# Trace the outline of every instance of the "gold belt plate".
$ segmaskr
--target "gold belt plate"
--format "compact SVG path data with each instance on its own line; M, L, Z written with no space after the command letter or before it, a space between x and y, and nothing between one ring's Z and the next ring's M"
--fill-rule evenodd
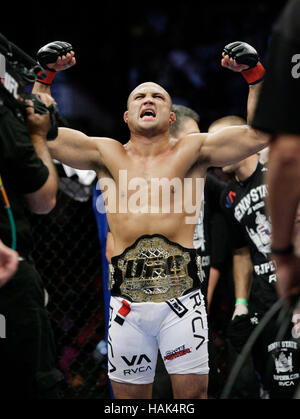
M143 238L139 240L134 248L127 251L118 262L118 267L122 272L122 276L123 280L120 288L122 296L128 297L134 302L163 302L172 298L180 297L188 290L193 287L193 280L188 274L188 264L191 260L189 252L183 250L175 245L171 245L161 237L155 237L151 238Z

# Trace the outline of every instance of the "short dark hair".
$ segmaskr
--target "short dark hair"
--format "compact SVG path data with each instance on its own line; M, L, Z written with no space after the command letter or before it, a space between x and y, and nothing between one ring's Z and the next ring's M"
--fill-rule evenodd
M171 110L171 111L175 113L176 117L176 121L170 126L170 132L172 136L177 137L179 132L180 132L186 120L191 119L192 119L198 124L200 120L200 117L198 113L190 108L187 107L182 105L173 104Z

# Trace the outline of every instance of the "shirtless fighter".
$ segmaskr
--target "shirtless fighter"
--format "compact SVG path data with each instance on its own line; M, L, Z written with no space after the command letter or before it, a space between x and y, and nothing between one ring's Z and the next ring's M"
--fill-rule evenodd
M248 125L228 127L212 134L196 133L177 140L171 138L169 128L176 118L171 109L171 97L160 85L148 81L138 86L130 93L124 119L130 130L130 139L126 146L111 138L91 138L76 130L60 128L57 139L48 143L52 157L70 166L80 169L91 169L96 171L105 200L107 217L114 240L114 255L111 261L112 268L110 274L111 304L108 345L109 349L109 373L115 398L151 398L157 354L159 348L172 382L174 398L206 398L208 377L207 322L203 298L200 290L201 278L200 260L193 246L193 238L197 216L201 199L197 193L201 179L203 188L208 166L223 166L239 161L267 146L268 136L252 129ZM221 65L243 74L249 83L248 116L251 120L261 79L264 72L257 53L250 45L240 42L225 46ZM39 61L47 71L47 78L35 83L34 92L50 92L50 84L56 72L76 64L71 45L61 42L54 42L43 47L38 54ZM197 206L193 204L197 197Z

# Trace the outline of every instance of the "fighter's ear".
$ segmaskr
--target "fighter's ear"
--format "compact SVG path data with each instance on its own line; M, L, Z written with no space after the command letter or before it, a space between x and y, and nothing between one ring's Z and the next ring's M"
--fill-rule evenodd
M128 111L125 111L123 117L124 120L127 125L128 123Z
M176 114L173 112L171 112L170 115L169 124L172 125L176 120Z

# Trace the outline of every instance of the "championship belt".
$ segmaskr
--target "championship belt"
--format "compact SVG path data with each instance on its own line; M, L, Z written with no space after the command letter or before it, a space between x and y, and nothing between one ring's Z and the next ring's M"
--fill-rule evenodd
M197 255L195 249L186 249L175 243L171 242L163 236L159 235L153 236L143 236L136 241L134 245L127 249L119 256L112 258L112 263L109 267L109 285L112 295L118 295L128 299L133 302L163 302L173 298L179 297L196 288L199 288L201 279L201 257Z

